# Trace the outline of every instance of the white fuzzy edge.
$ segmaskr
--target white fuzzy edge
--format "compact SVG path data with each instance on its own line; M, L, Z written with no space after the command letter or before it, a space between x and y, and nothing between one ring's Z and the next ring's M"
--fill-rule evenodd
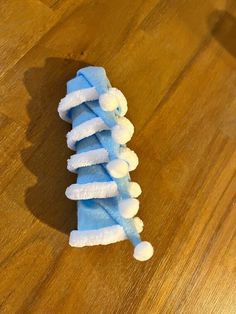
M68 187L65 192L65 194L69 199L74 200L83 200L97 198L106 198L113 197L118 195L118 191L117 184L113 181L109 181L111 182L95 182L83 184L73 184Z
M80 247L98 245L106 245L112 243L118 242L127 239L127 236L122 226L118 225L114 225L112 226L103 228L96 230L81 231L77 230L73 230L70 234L69 242L70 246L75 247ZM141 233L143 229L143 223L141 219L137 217L134 218L134 223L138 233Z
M87 101L90 101L97 100L99 96L94 86L93 88L88 88L76 91L73 92L68 94L63 98L61 100L58 107L58 112L60 117L64 120L68 122L72 122L71 121L68 117L68 111L73 108Z
M76 142L92 135L98 132L100 132L104 130L108 130L109 128L100 117L96 117L86 121L77 126L67 133L67 144L70 149L74 150Z
M84 167L98 164L102 163L106 163L109 162L109 155L106 149L102 148L101 149L97 149L82 153L73 155L68 159L67 164L67 169L72 172L75 172L75 170L81 167Z

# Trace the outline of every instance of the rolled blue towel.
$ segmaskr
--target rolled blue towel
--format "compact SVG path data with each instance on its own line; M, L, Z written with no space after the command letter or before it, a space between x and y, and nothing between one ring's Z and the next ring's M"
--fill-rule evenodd
M153 254L153 247L148 241L141 241L139 233L143 230L143 223L140 218L135 217L139 209L139 202L137 198L141 193L141 189L137 182L132 182L129 173L138 166L138 157L133 151L126 147L126 143L131 139L135 128L130 121L124 117L127 111L127 102L122 92L111 86L105 71L102 67L91 67L78 70L76 77L67 82L67 94L60 102L58 109L59 114L62 119L72 124L72 129L67 135L67 146L76 152L68 161L67 167L69 171L77 173L77 182L66 189L66 196L70 199L77 201L78 228L70 233L69 244L74 247L78 247L109 244L128 239L132 242L134 249L134 258L141 261L148 260Z

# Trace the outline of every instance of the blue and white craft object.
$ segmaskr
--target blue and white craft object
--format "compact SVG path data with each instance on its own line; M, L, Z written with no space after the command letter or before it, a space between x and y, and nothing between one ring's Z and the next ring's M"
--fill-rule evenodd
M134 258L140 261L148 260L153 254L153 247L149 242L141 241L139 233L143 230L143 223L140 218L135 217L139 209L139 202L137 198L141 193L141 189L137 182L132 182L129 173L138 166L138 157L133 151L126 147L126 143L131 139L135 128L130 121L124 117L127 111L127 101L121 91L112 87L103 68L90 66L79 70L76 77L67 82L67 94L60 102L58 109L59 114L62 119L72 124L72 129L67 135L67 146L76 152L68 161L67 167L69 171L77 173L77 182L67 188L65 194L69 199L77 201L78 230L73 230L70 235L69 244L74 247L80 247L98 245L104 245L124 240L128 238L134 246Z

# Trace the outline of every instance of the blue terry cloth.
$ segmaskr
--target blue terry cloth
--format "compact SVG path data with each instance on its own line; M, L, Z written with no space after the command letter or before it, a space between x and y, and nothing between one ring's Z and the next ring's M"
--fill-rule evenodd
M76 77L67 83L67 96L61 100L58 109L60 116L65 120L72 123L72 130L67 135L68 146L76 152L68 161L68 170L78 173L76 184L72 184L66 191L67 197L77 201L78 230L73 230L70 235L69 245L79 247L113 243L128 238L134 246L134 257L138 260L143 261L149 259L153 254L153 248L149 242L141 241L139 233L143 230L143 223L138 217L134 217L138 210L139 203L136 197L142 192L137 183L131 182L129 171L134 170L138 163L137 155L127 148L125 144L133 135L133 126L129 120L123 117L127 110L127 103L123 94L117 88L112 88L105 71L102 67L87 67L78 71Z

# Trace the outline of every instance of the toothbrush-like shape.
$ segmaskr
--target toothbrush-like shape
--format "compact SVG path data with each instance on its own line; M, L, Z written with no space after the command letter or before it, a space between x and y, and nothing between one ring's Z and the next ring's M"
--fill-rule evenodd
M139 234L143 228L143 223L136 215L139 209L139 202L137 198L141 193L141 189L138 183L130 181L129 171L135 170L138 164L138 156L125 145L132 137L134 130L132 123L124 116L127 111L127 102L123 94L118 89L111 87L104 69L100 67L88 67L78 71L76 77L67 83L67 95L60 102L58 109L59 114L62 119L72 124L72 129L67 135L67 144L69 148L77 152L69 158L67 169L78 174L77 183L67 187L66 196L70 199L77 201L78 230L71 231L69 244L78 247L112 243L129 238L134 246L134 256L137 260L144 261L149 259L153 254L153 247L149 242L141 241Z

